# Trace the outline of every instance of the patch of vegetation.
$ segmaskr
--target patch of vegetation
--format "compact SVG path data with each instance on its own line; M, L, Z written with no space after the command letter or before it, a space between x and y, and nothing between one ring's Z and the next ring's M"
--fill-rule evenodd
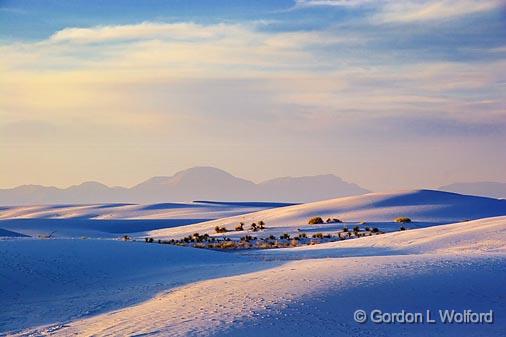
M258 227L261 231L262 230L265 229L265 222L261 220L260 222L259 220Z
M322 218L320 217L314 217L310 219L309 218L308 224L323 224L324 222Z
M280 239L284 240L283 239L289 240L287 239L290 239L290 235L287 233L285 233L281 235L280 238Z
M220 227L221 226L216 226L215 228L215 232L218 233L226 233L228 231L224 226Z
M410 223L413 221L410 218L406 217L399 217L395 219L395 222L402 223Z

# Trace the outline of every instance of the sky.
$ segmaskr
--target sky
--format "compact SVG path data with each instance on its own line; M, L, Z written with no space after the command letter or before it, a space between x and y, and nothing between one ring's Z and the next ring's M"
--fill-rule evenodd
M279 176L299 176L331 173L371 190L382 191L417 188L431 188L456 182L506 181L506 2L494 0L376 0L221 1L99 0L0 0L0 187L6 188L24 184L39 184L63 187L94 179L109 185L131 186L152 176L168 175L193 166L214 166L256 182Z

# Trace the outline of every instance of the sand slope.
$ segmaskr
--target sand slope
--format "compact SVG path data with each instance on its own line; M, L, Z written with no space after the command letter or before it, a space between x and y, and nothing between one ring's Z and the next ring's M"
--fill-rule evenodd
M248 224L262 220L266 223L268 228L280 228L285 231L295 230L301 227L307 227L307 222L311 217L320 216L324 219L334 217L346 221L359 221L376 222L391 221L400 216L407 216L418 222L426 222L426 225L455 222L472 219L506 215L506 200L478 197L438 191L425 190L391 193L373 193L359 196L340 198L267 210L225 218L183 227L155 230L148 234L154 237L166 237L190 235L196 232L213 234L215 226L224 226L232 230L240 221ZM394 227L398 230L398 224Z
M101 336L137 335L164 336L378 336L502 336L506 327L506 293L504 286L506 279L506 217L493 218L339 242L319 246L268 251L249 256L268 268L233 276L216 278L186 285L142 303L111 313L37 329L36 333L60 336L88 335ZM372 323L360 324L353 321L353 312L357 309L371 310L377 307L385 311L419 311L445 309L484 311L495 310L496 323L489 325L377 325ZM311 256L300 255L300 251L313 252ZM290 254L297 261L285 261ZM328 258L330 251L334 251L333 258Z
M129 204L58 205L49 205L6 207L0 208L0 228L32 236L53 234L54 237L99 237L106 238L117 237L121 235L190 224L262 210L275 207L285 206L290 204L259 202L202 202L187 203L167 203L143 205Z

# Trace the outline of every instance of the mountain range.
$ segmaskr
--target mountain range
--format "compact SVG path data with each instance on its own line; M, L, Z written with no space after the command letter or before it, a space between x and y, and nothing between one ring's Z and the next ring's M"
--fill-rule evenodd
M154 177L130 188L120 187L109 187L99 182L87 182L66 188L61 188L36 185L24 185L8 189L0 189L0 205L56 204L61 203L94 203L115 202L146 203L169 202L200 200L268 201L299 202L308 202L346 196L365 194L369 191L353 183L349 183L334 175L323 175L300 177L287 177L272 179L258 184L251 181L236 177L222 170L211 167L196 167L181 171L172 176L164 176Z

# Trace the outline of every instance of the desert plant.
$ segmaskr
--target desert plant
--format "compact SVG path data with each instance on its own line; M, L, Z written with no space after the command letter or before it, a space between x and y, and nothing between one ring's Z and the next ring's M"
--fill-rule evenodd
M265 222L261 220L260 222L259 220L258 227L258 228L262 230L265 229Z
M235 227L235 230L238 231L243 231L244 229L244 223L241 222L238 226Z
M406 217L399 217L395 219L395 222L404 223L410 223L413 221L410 218Z
M288 239L286 240L290 239L290 235L287 233L285 233L281 235L280 238L281 239Z
M237 246L236 242L232 241L225 241L218 245L218 248L225 249L232 249L237 247Z
M355 227L354 225L353 231L356 233L360 231L360 229L358 225L356 225Z
M242 237L239 239L242 241L250 242L249 241L253 240L253 237L249 235L247 235Z
M224 227L216 226L215 228L215 232L218 233L223 233L227 232L227 229Z
M348 232L348 227L343 227L342 231L344 232Z
M320 217L314 217L310 219L309 218L308 224L323 224L324 222L322 218Z
M403 226L401 226L400 229L400 231L403 231L407 229Z
M372 228L372 230L373 233L378 233L379 231L380 230L376 227Z

